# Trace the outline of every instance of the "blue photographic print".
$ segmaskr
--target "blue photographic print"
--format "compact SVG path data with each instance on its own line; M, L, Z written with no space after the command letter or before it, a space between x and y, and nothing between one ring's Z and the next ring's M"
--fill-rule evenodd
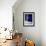
M25 21L32 22L32 14L25 14Z
M27 27L25 26L30 27L31 25L31 27L35 26L35 12L23 12L23 26Z

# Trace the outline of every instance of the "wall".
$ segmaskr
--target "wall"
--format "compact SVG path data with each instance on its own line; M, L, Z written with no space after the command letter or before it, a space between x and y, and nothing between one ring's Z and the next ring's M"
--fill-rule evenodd
M17 0L0 0L0 27L8 27L6 28L12 29L12 7L16 1Z
M41 5L41 36L42 46L46 46L46 0L42 0Z
M5 27L9 29L10 30L11 30L13 25L11 24L13 23L12 18L12 14L13 16L12 11L12 7L16 1L17 0L0 0L0 30L1 35L0 33L0 38L5 38L5 34L6 36L11 34L10 33L9 31L6 32L4 31L3 30L5 29L2 30L1 28L2 26L4 28ZM2 34L1 32L2 32L3 31L3 32Z
M14 25L15 23L15 30L18 30L18 32L22 32L23 33L23 37L29 39L33 40L35 42L36 46L41 46L41 32L40 34L41 30L41 25L39 24L41 24L40 20L41 14L41 1L39 0L23 0L19 5L18 3L15 5L13 7L14 19L15 20ZM23 13L24 11L29 12L35 12L35 27L24 27L23 24ZM20 2L19 0L17 1ZM17 8L16 6L17 5Z

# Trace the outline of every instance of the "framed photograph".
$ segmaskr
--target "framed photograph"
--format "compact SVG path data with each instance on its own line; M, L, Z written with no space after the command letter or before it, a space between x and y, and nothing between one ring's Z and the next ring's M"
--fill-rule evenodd
M32 27L35 26L35 12L23 12L23 26L31 27L30 26Z

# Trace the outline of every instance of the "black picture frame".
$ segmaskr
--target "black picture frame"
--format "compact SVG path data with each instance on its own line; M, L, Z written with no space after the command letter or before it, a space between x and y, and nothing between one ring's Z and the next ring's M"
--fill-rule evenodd
M34 27L35 25L35 12L23 12L23 26L26 27Z

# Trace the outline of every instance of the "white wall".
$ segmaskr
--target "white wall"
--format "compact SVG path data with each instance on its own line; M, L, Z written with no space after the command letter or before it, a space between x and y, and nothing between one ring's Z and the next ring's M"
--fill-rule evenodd
M42 0L41 5L41 34L42 46L46 46L46 0Z
M12 7L16 1L17 0L0 0L0 27L6 27L10 29L12 28Z
M35 41L36 46L41 46L41 24L40 26L41 22L40 21L41 17L40 19L41 15L41 1L39 0L24 0L20 3L21 4L16 7L16 3L13 8L15 23L14 21L15 25L15 29L19 30L18 31L18 32L22 32L25 39L27 36L27 38ZM29 12L35 12L35 27L24 27L23 24L23 13L24 11ZM19 0L18 1L19 3Z

